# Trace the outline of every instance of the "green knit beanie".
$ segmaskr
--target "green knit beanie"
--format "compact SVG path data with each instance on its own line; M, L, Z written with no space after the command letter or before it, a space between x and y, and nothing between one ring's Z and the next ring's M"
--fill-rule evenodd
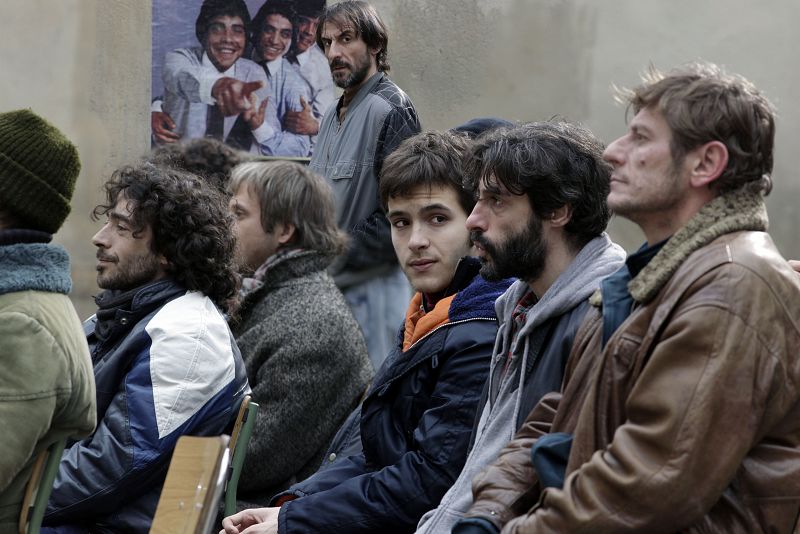
M79 155L74 145L56 128L30 110L17 110L0 114L0 208L19 218L26 227L52 233L57 232L70 212L70 202L80 168Z

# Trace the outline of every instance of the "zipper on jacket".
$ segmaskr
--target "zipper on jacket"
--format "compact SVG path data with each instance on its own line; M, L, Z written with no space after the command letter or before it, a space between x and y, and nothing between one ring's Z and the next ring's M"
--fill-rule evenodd
M440 325L436 327L432 330L424 335L412 344L407 350L410 350L419 343L440 329L448 326L453 325L461 324L466 322L478 320L497 321L497 318L485 317L476 317L447 323Z
M497 318L485 317L477 317L446 323L438 326L423 336L408 348L406 352L431 335L435 332L446 327L472 321L497 321ZM379 397L383 396L394 381L398 379L401 375L407 373L409 370L427 360L427 358L406 369L401 374L394 376L385 383L377 393L378 398ZM438 367L438 354L434 354L431 358L433 368Z

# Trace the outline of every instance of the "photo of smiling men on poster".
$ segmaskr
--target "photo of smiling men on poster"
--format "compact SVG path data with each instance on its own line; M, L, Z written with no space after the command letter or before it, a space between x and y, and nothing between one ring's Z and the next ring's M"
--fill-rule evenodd
M294 157L310 157L321 117L335 101L334 87L327 61L315 40L319 15L325 7L325 0L153 0L153 42L151 124L153 145L159 145L200 137L216 138L237 149L267 156Z

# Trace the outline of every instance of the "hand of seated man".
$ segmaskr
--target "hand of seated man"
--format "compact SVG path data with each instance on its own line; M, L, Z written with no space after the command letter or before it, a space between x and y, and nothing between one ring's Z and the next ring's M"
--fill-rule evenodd
M280 508L276 507L267 508L247 509L228 517L224 518L222 524L223 528L219 534L277 534L278 530L278 516Z

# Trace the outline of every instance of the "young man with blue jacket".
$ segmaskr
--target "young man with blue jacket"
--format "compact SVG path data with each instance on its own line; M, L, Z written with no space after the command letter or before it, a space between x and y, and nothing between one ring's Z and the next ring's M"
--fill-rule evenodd
M352 431L360 432L360 443L354 454L338 460L272 501L282 507L247 510L225 519L223 525L227 533L237 533L256 524L259 532L406 532L413 529L421 514L435 505L460 472L466 456L478 401L488 370L497 329L494 302L509 286L512 280L489 282L479 275L480 261L470 256L471 246L465 223L474 203L473 195L462 188L461 158L468 144L465 138L456 134L427 132L409 139L387 158L381 176L380 196L390 222L393 244L403 271L416 292L409 305L404 324L397 335L394 345L361 406L336 437L345 442Z
M105 223L92 240L97 249L97 283L103 291L96 298L99 309L85 324L97 387L97 429L92 435L71 445L64 453L44 521L50 532L144 532L149 530L175 443L181 435L218 435L229 429L243 395L249 391L243 362L223 315L237 290L234 263L234 241L230 218L220 195L192 175L147 164L121 168L105 186L106 202L94 209L95 216L105 215Z

